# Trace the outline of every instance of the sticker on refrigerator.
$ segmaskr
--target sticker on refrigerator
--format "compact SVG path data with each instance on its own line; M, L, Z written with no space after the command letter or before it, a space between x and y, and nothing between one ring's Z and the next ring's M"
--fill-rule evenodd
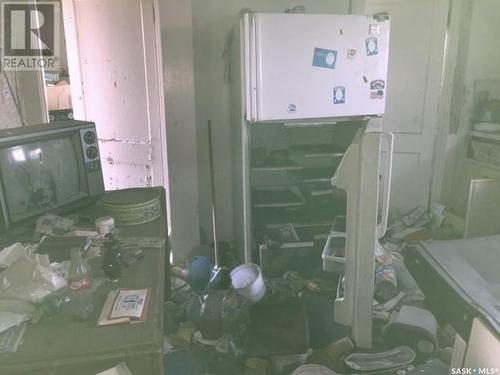
M345 87L343 86L338 86L333 88L333 100L334 104L344 104L345 102Z
M374 100L375 99L383 99L384 97L384 90L371 90L370 95L370 99Z
M337 50L331 50L319 48L314 48L314 54L313 61L312 65L318 67L333 69L335 69L336 62L337 58Z
M369 35L378 35L379 33L379 25L377 24L370 24L369 27Z
M380 79L376 80L371 81L370 88L372 90L376 90L385 89L385 81Z
M378 39L375 37L369 37L371 38L367 38L365 42L366 46L366 52L367 56L371 56L379 54L378 53Z
M383 99L384 97L385 81L380 79L376 80L371 81L370 86L370 99L374 100L375 99Z

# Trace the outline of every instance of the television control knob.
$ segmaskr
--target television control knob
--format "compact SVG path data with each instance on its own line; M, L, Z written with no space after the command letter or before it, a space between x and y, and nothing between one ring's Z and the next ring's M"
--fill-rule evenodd
M87 131L84 135L84 142L89 145L95 143L96 139L96 137L95 133L91 131Z
M98 155L98 151L96 147L92 146L86 150L86 154L89 159L95 159Z

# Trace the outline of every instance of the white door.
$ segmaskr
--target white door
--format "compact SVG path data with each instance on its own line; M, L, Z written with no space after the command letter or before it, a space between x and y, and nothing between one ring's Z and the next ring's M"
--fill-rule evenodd
M134 187L167 186L164 110L162 89L161 58L159 54L159 30L155 16L155 0L63 0L63 13L68 50L73 103L75 118L94 121L97 128L106 190Z
M385 12L391 15L391 22L386 110L383 122L383 129L395 134L391 197L391 206L404 212L418 205L427 206L430 191L434 142L438 127L438 110L447 23L449 0L366 0L365 9L366 14Z

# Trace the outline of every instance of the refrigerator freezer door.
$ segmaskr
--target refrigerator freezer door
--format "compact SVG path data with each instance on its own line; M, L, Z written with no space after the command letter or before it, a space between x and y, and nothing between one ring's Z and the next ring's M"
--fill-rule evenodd
M386 80L387 72L389 35L389 21L388 16L376 18L368 16L345 15L270 14L245 14L242 24L244 31L244 56L246 87L246 120L251 122L280 121L353 116L380 115L384 113L387 84Z

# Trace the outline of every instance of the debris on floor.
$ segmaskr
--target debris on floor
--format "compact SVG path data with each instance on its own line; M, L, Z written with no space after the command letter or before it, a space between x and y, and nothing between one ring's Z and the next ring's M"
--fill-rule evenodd
M186 374L243 374L248 375L331 374L351 374L368 372L401 375L414 373L431 361L437 361L430 367L436 368L451 360L451 347L456 333L448 327L439 327L432 313L425 309L425 297L404 263L404 249L418 241L430 238L434 217L420 207L393 219L389 233L375 248L376 264L374 275L374 302L373 307L374 329L373 349L368 352L355 347L349 336L349 329L334 322L334 299L343 293L344 283L341 272L326 272L320 271L306 276L297 269L284 272L280 277L264 274L265 278L242 276L235 282L240 287L218 290L209 290L212 260L208 254L194 254L188 267L175 269L172 281L173 299L165 304L166 318L166 368L184 368ZM255 286L261 293L248 294L250 285ZM234 277L234 269L229 276Z
M415 358L415 352L411 349L405 346L400 346L388 351L372 353L354 353L347 356L344 362L351 370L362 372L369 372L385 370L395 370L406 366L413 362Z
M388 228L388 236L393 239L400 240L403 242L416 242L429 239L433 236L430 227L433 216L420 206L405 215L402 215L398 217L393 217Z

